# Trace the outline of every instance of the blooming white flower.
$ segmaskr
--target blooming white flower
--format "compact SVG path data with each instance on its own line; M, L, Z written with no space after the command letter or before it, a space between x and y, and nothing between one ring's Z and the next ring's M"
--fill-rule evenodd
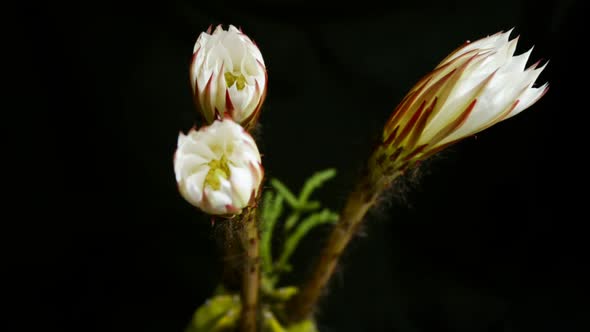
M210 125L198 129L192 128L186 136L181 132L178 138L178 144L174 159L174 169L179 190L182 196L191 204L212 215L229 215L239 213L245 207L252 203L257 194L263 178L263 170L259 151L253 138L239 125L227 117L222 120L216 120Z
M397 171L403 171L409 164L425 158L466 137L477 133L501 121L516 115L539 100L548 89L548 83L536 88L533 84L547 64L537 69L539 61L525 69L526 64L532 50L513 57L519 37L509 40L510 31L500 32L471 43L467 43L453 52L438 65L434 70L419 81L409 92L396 109L385 125L382 144L377 148L369 165L375 173L392 174Z
M223 117L224 113L230 114L234 120L239 123L247 129L254 125L266 95L267 79L266 69L262 55L255 43L246 35L234 26L230 25L228 30L224 30L219 24L211 35L209 31L200 34L194 46L193 55L190 71L190 78L197 107L207 122L211 123L217 118Z

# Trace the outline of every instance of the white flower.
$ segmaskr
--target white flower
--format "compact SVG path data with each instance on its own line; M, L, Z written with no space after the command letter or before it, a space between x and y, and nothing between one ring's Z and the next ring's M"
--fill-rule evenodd
M385 126L382 143L374 154L369 168L378 169L376 173L389 174L402 170L412 163L425 158L466 137L477 133L501 121L516 115L539 100L548 89L547 83L539 87L534 87L535 81L545 67L537 68L538 62L525 69L526 64L532 49L522 54L514 56L518 38L509 40L510 31L501 32L462 46L448 56L434 70L419 81L409 92L398 106Z
M263 171L259 151L253 138L239 125L227 118L222 120L217 120L208 126L190 130L187 135L179 134L177 149L174 158L174 169L179 190L182 196L191 204L212 215L229 215L239 213L245 207L252 203L257 194L263 178Z
M212 123L217 118L223 117L224 113L228 113L237 122L248 129L255 124L266 94L267 80L266 68L260 51L253 41L246 35L231 24L226 32L220 24L211 35L209 31L200 34L194 47L192 61L190 69L190 77L196 105L208 123Z

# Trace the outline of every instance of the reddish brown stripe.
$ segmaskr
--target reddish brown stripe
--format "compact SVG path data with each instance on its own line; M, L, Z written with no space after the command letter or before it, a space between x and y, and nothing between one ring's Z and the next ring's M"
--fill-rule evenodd
M395 127L393 131L387 138L383 143L384 148L385 147L388 147L393 141L397 136L397 133L399 129L399 125Z
M202 105L199 102L199 109L205 118L207 122L210 122L214 119L207 118L207 113L209 108L211 108L211 103L210 88L213 76L213 72L207 81L206 86L205 84L203 96ZM209 116L211 116L210 113Z
M397 122L404 117L405 113L407 113L409 109L411 109L415 102L418 97L421 96L423 90L429 81L429 80L423 83L416 91L409 92L402 101L396 108L390 117L390 118L386 123L385 128L389 127L392 123Z
M394 153L389 156L389 160L393 162L397 159L403 150L403 147L398 147Z
M413 147L417 142L422 133L431 114L437 103L438 99L436 96L430 105L423 113L411 134L410 138L407 144L408 147Z
M448 124L433 137L430 142L431 145L435 145L443 139L449 135L463 124L471 113L478 99L474 99L467 107L467 108L458 115L456 119L452 121Z
M419 107L414 113L410 119L407 123L402 131L395 141L391 144L394 145L400 145L413 128L420 116L425 106L426 102L427 101L423 100Z
M421 129L415 128L414 127L424 109L426 102L432 98L436 99L436 95L455 73L457 69L454 69L441 78L431 86L422 94L420 98L422 102L419 107L408 122L402 133L398 137L393 144L400 144L403 139L404 140L409 133L412 129L412 135L417 136L413 139L416 141L421 133ZM430 103L433 107L430 111L432 112L436 104L436 100L434 100ZM424 125L426 125L426 121L430 114L427 114L424 120Z
M415 157L415 156L423 151L428 145L429 144L423 144L415 149L409 154L402 159L404 161L408 161Z

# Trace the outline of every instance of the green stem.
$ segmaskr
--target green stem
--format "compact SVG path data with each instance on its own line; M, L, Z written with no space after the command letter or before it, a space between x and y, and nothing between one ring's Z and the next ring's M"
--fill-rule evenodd
M242 228L240 234L243 247L244 247L245 257L242 279L241 299L242 307L240 319L240 332L257 332L257 320L258 304L260 284L260 278L259 235L256 217L256 207L249 207L243 212L241 223Z

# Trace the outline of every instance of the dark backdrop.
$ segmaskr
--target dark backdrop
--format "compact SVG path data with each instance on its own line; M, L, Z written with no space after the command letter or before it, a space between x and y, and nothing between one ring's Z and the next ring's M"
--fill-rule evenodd
M207 218L177 195L171 160L179 130L188 130L198 118L192 103L187 71L196 36L211 24L237 24L259 44L268 68L269 88L258 137L268 177L278 177L295 189L315 170L331 167L339 169L338 177L318 193L318 198L339 209L373 141L378 138L383 123L408 89L460 43L513 27L520 38L518 54L535 45L532 58L551 60L539 81L552 83L549 93L531 109L449 149L425 165L419 183L411 184L404 194L392 198L371 215L362 233L350 246L323 302L318 318L321 331L511 331L582 331L587 315L580 293L585 284L585 216L576 214L586 204L583 118L587 110L581 45L587 42L582 1L447 1L414 1L384 4L367 0L346 7L342 2L317 3L260 1L184 1L130 4L97 2L82 5L26 4L19 10L19 18L7 31L16 43L5 51L19 61L4 63L15 75L10 82L16 103L4 112L25 122L5 122L9 135L4 164L10 188L5 223L9 230L6 234L7 271L18 280L13 304L23 315L19 325L23 330L122 331L182 331L196 308L210 295L220 274L218 239ZM298 254L296 260L301 278L328 229L317 229Z

